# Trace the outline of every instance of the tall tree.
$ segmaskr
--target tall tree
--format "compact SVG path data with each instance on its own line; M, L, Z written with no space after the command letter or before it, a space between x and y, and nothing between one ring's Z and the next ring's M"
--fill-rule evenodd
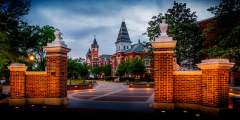
M238 0L221 0L221 2L216 6L209 8L208 10L215 15L214 19L210 22L209 27L205 29L203 34L206 38L210 38L210 45L212 46L208 46L202 50L207 53L209 58L210 57L219 57L228 58L232 61L236 63L235 66L235 70L238 70L240 67L240 1ZM210 33L214 31L215 37L208 37L212 34Z
M9 42L8 42L11 47L10 46L9 54L16 56L22 55L21 53L25 52L24 51L24 47L22 43L23 41L21 36L22 36L21 32L22 32L21 26L22 24L20 23L23 23L22 18L24 15L28 14L29 9L30 5L30 1L28 0L3 0L0 4L0 31L4 33L7 37Z
M47 44L48 43L52 42L55 38L54 34L55 28L51 26L48 25L41 27L38 32L39 37L34 40L38 42L34 45L33 51L36 55L37 59L37 70L45 70L45 57L46 53L44 52L44 48Z
M0 5L0 53L0 59L1 57L0 64L0 69L1 73L8 73L7 65L11 62L13 62L17 60L22 54L19 54L24 52L22 48L23 48L22 44L23 40L18 38L23 38L20 36L22 36L21 32L22 30L21 23L23 23L22 18L24 15L28 14L29 9L30 5L30 1L28 0L1 0ZM2 74L3 77L4 75L7 79L8 78L8 74Z
M130 66L127 68L130 69L130 73L137 76L140 76L140 79L145 72L146 72L146 68L144 64L141 59L137 58L135 60L134 58L131 62Z
M156 37L160 35L159 26L159 25L162 21L163 17L167 22L169 24L169 28L168 32L170 36L172 36L176 41L177 39L176 53L177 61L183 68L188 69L192 69L199 60L200 54L201 44L200 33L196 20L197 17L195 12L191 12L190 8L187 8L186 3L179 3L174 1L173 6L172 8L168 9L164 16L163 13L159 13L157 16L153 16L151 21L148 22L149 26L147 29L147 34L150 39L150 41L154 41Z
M104 67L103 65L102 72L103 72L105 76L111 76L111 72L112 68L111 65L105 65Z

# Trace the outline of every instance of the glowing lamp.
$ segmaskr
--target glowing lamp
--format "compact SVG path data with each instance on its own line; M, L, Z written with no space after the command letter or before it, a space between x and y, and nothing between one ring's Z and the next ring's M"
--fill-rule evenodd
M30 61L34 61L35 59L34 55L30 55L29 58Z

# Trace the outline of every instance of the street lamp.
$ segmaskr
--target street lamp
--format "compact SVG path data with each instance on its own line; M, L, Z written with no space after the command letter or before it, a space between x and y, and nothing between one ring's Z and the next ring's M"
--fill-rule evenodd
M35 60L35 56L33 54L29 54L28 58L29 60L30 66L29 67L31 71L33 69L33 65Z
M31 54L30 56L29 54L29 58L30 62L36 61L35 60L35 56Z

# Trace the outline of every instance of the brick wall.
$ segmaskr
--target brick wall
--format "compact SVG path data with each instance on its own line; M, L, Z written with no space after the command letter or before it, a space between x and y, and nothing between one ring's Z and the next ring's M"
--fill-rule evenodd
M200 71L175 71L174 74L174 102L177 103L182 103L197 104L201 104L201 88L202 72Z
M45 72L26 72L26 97L33 98L43 98L47 97L47 73Z
M202 82L203 86L202 91L202 105L214 107L226 107L228 102L229 85L228 80L229 82L229 72L228 70L220 69L213 70L211 69L206 69L208 70L203 70L203 76Z
M171 53L158 53L154 54L154 60L153 58L154 66L154 70L153 74L154 78L155 86L154 92L155 91L154 101L157 102L168 103L172 103L173 101L173 54Z
M11 90L10 94L11 98L15 99L24 98L25 96L25 71L10 71L10 80L11 78L10 84L11 88L10 86L10 92Z

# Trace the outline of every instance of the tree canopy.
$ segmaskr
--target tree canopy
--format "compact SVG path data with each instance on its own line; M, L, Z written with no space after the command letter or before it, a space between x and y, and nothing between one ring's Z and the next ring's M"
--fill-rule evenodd
M84 63L79 62L77 59L69 58L68 59L68 78L71 79L84 79L88 78L89 72L89 67Z
M116 70L117 75L121 76L120 77L125 75L128 74L139 76L143 76L141 75L145 74L146 70L146 68L144 64L141 59L137 58L134 58L136 59L126 61L120 64L119 65L117 68L117 72Z
M213 58L219 57L223 58L227 58L236 63L235 68L235 69L239 69L240 63L240 1L238 0L221 0L220 4L216 6L209 8L208 10L215 15L215 16L204 31L203 36L207 39L209 46L205 47L202 51L208 55L208 57ZM214 37L211 37L211 33L214 33Z
M4 0L0 2L0 59L1 57L0 64L0 70L2 74L4 71L8 71L7 66L12 62L16 62L23 63L27 64L29 69L34 70L44 70L45 68L45 54L43 50L43 47L47 45L47 43L53 41L54 39L54 32L55 28L51 26L47 25L41 27L37 25L30 25L26 22L22 18L29 13L31 1L29 0ZM34 54L37 58L34 64L30 63L28 59L28 54ZM1 75L5 76L4 74Z
M179 3L174 1L173 6L172 8L168 9L166 13L163 16L163 13L159 13L157 16L153 16L151 21L148 22L149 26L147 29L147 34L150 39L150 41L154 41L156 37L160 35L159 25L162 21L162 19L166 19L166 21L169 25L168 34L173 37L174 40L177 40L176 53L177 62L184 68L189 69L193 69L193 68L198 61L199 63L201 44L201 40L199 27L198 27L196 19L197 19L196 13L191 11L191 9L187 7L186 3Z

